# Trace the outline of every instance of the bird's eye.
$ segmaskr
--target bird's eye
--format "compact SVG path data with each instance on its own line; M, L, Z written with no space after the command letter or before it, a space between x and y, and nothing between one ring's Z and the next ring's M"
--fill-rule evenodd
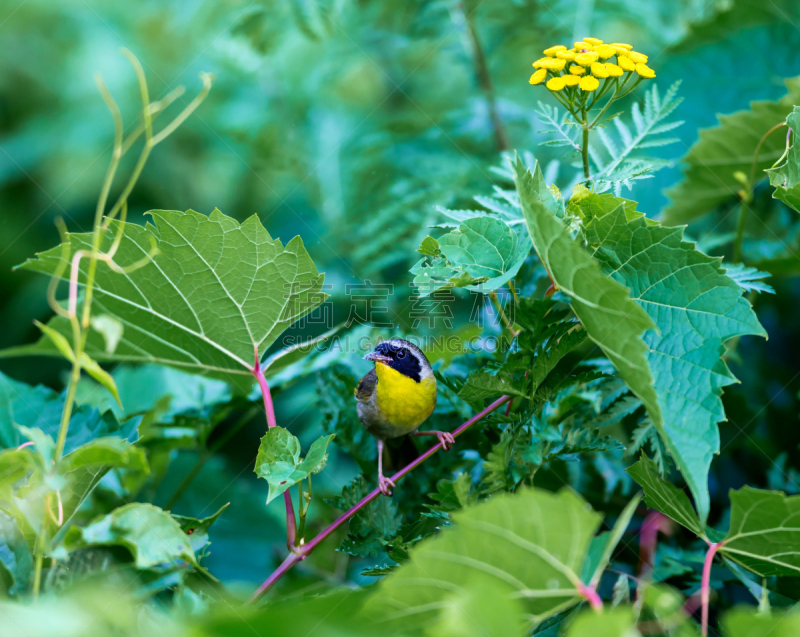
M405 350L402 350L402 349L398 351L397 356L399 359L405 358L406 354Z

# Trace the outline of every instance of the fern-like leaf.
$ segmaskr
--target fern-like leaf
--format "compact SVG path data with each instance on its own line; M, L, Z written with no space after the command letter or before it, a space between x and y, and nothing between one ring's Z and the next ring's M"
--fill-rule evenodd
M658 147L676 142L678 138L662 136L681 125L682 121L665 121L683 99L676 96L680 81L673 83L662 99L655 84L645 95L644 111L635 103L631 109L632 125L624 123L619 117L613 119L615 136L610 127L597 129L597 137L601 143L590 148L590 155L596 169L594 177L595 191L600 192L611 189L619 196L623 185L630 189L632 181L649 177L651 173L671 164L669 161L631 156L636 150Z
M563 119L559 119L558 108L547 105L539 101L539 108L535 113L544 126L540 131L547 134L555 134L555 138L541 143L542 145L559 146L569 146L576 150L580 151L580 146L577 142L577 136L569 129L576 125L565 115Z

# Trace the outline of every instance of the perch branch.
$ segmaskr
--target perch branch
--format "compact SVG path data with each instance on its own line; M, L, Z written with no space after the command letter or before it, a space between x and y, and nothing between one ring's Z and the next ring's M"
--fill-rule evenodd
M303 560L325 539L363 508L378 497L382 492L377 488L372 491L349 510L343 514L310 541L291 552L281 564L261 585L250 599L251 603L257 600L288 572L294 565ZM510 400L510 396L506 395L501 397L453 431L453 436L457 437L486 416ZM394 482L400 480L413 470L435 454L442 448L442 443L437 443L390 478Z

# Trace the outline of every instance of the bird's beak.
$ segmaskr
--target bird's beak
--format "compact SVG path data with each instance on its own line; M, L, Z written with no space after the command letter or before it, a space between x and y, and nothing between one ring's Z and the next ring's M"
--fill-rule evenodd
M392 362L392 359L377 352L374 351L367 354L363 357L365 360L369 360L378 363L388 364Z

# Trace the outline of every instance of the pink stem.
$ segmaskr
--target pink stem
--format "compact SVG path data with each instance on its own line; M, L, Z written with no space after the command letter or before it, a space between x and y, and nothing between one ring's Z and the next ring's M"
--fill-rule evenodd
M672 529L670 519L658 511L652 509L647 515L640 528L640 557L639 572L640 576L651 570L656 552L658 531L670 536Z
M35 444L31 441L28 441L18 446L17 450L21 450L23 448L34 445Z
M256 350L253 372L261 388L267 420L268 428L272 428L277 426L274 412L274 408L269 386L261 369L258 351ZM285 505L287 521L287 547L293 552L297 539L297 531L296 520L290 492L288 490L283 493Z
M723 542L717 543L709 543L709 548L705 557L701 582L701 630L703 637L708 636L708 622L710 589L710 578L713 559L717 551Z
M261 585L249 600L250 603L254 602L266 592L287 572L297 563L304 559L324 540L338 528L381 494L380 488L376 488L350 509L339 517L309 542L301 546L291 553L277 569ZM501 397L483 410L465 422L452 432L453 437L457 437L473 425L507 402L511 397L506 395ZM440 441L391 477L392 482L396 482L404 477L414 469L436 453L443 447Z
M587 586L581 583L578 588L580 595L584 597L595 611L601 611L603 607L602 599L592 586Z

